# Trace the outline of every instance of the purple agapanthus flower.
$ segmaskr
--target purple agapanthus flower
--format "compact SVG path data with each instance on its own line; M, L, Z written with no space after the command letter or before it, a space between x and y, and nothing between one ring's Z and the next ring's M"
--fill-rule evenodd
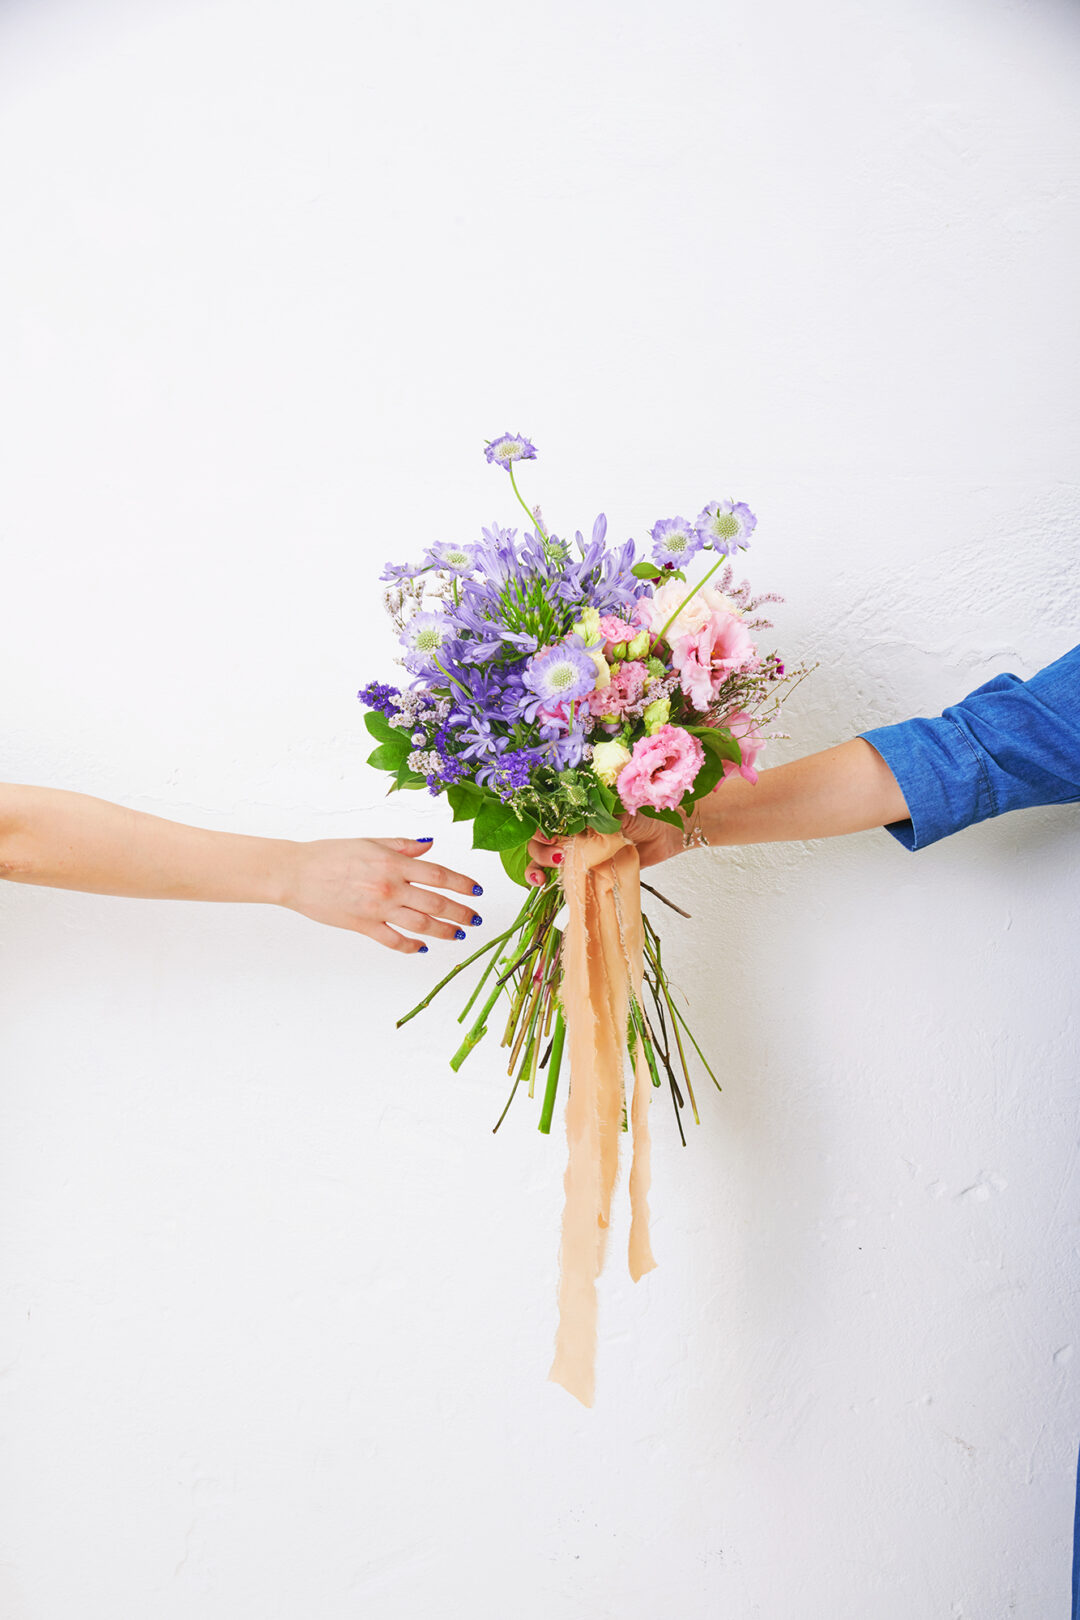
M469 545L464 545L453 542L435 542L424 554L424 564L429 567L452 573L459 576L467 576L475 570L476 547Z
M682 517L657 521L649 533L653 543L652 557L657 566L681 568L696 553L704 546L704 539L695 526Z
M713 501L706 506L696 519L696 527L704 543L721 555L728 556L748 546L750 536L755 528L757 519L744 502Z
M399 638L406 651L405 664L413 673L420 674L433 669L440 654L458 635L457 625L448 614L421 612L414 615Z
M524 684L545 706L574 701L585 696L595 688L597 677L597 664L585 649L580 637L572 637L556 646L528 660L524 673Z
M501 465L508 468L513 462L525 459L535 459L537 455L536 448L522 435L505 433L485 446L485 457L489 463Z

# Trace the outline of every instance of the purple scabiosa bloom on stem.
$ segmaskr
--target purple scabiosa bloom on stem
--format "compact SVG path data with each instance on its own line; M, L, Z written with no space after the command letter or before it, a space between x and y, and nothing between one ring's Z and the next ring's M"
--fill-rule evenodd
M513 462L525 459L535 459L537 455L536 448L522 435L506 433L486 445L485 456L488 462L508 467Z
M397 583L406 579L410 579L422 571L424 565L419 565L387 563L380 577L380 582Z
M757 521L755 516L745 503L727 500L710 502L697 517L696 525L704 543L721 555L731 556L739 549L746 549Z
M464 576L472 573L475 568L475 547L454 542L436 542L425 552L424 562L426 566Z
M571 639L531 658L525 668L523 677L525 686L547 705L573 701L587 695L596 686L597 666L578 638Z
M400 644L406 648L405 665L414 673L419 674L431 670L443 649L456 638L457 624L447 615L439 613L419 612L409 621L400 637Z
M653 558L659 567L671 566L680 567L702 548L705 542L697 527L681 517L658 521L649 533L653 543Z

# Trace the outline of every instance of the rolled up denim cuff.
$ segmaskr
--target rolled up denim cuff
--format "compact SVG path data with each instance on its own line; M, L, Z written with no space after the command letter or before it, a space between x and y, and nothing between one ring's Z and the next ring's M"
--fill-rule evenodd
M917 718L891 726L874 729L861 734L885 760L902 791L910 817L885 827L907 850L920 850L964 828L998 813L990 777L981 755L960 726L946 715L938 718Z

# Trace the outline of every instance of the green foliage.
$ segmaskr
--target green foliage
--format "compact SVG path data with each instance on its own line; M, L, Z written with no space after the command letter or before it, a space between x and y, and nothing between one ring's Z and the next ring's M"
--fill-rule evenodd
M496 800L488 800L481 808L475 819L473 835L474 848L498 851L509 850L522 843L527 843L537 829L535 822L519 816L513 808Z
M732 733L728 729L703 726L689 726L685 729L700 740L705 750L705 759L691 787L681 801L683 808L689 809L696 801L713 791L723 777L725 760L737 764L741 763L741 751Z
M500 851L500 858L507 875L516 883L527 888L531 887L525 880L524 874L530 860L527 842L507 849Z
M654 580L661 577L661 571L657 566L646 559L635 563L631 571L639 579Z
M381 743L367 758L367 763L375 768L395 773L407 758L410 750L407 741L404 750L400 749L391 743Z
M473 819L478 813L488 796L475 783L461 782L447 787L446 796L455 822Z
M411 746L405 733L399 728L391 727L385 715L378 711L373 710L367 712L364 716L365 725L372 737L381 742L405 743L407 752Z
M655 809L651 807L643 807L639 813L646 817L663 821L675 827L681 831L685 828L684 820L676 811L664 809Z

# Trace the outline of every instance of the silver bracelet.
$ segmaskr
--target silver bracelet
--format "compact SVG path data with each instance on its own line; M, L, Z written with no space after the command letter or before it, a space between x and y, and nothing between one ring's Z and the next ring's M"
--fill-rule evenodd
M696 805L684 820L682 839L682 847L684 852L697 848L709 848L709 842L698 817L698 808Z

